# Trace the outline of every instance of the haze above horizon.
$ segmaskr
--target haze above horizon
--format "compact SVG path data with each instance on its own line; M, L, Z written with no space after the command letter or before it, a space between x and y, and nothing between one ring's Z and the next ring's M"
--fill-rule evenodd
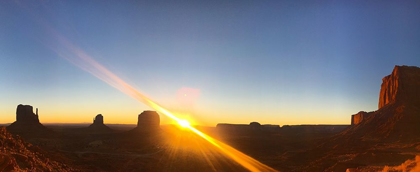
M28 104L38 108L41 122L46 123L90 123L95 114L104 114L106 123L136 123L138 114L150 108L125 95L58 56L48 45L54 45L53 33L45 28L52 28L120 77L164 107L196 124L213 126L217 123L246 123L257 121L263 124L350 124L350 115L362 111L371 111L377 109L381 79L392 72L394 65L420 66L420 9L420 2L362 1L343 2L331 1L279 2L225 1L142 2L132 1L123 2L101 1L78 2L74 1L45 1L41 2L1 1L0 6L0 90L0 123L10 123L14 121L17 104ZM161 115L163 125L171 122Z

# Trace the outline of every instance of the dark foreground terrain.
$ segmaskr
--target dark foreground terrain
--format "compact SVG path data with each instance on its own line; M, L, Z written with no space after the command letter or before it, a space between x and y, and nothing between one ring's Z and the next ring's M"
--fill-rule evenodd
M247 171L246 169L227 157L207 141L186 129L171 125L161 126L157 131L137 131L132 129L136 126L123 126L115 127L117 132L107 133L84 133L80 131L83 126L68 125L45 125L56 135L52 136L27 138L28 144L18 136L14 136L2 128L2 133L9 139L4 142L19 142L21 146L35 149L40 156L50 160L54 160L50 166L44 168L45 164L28 166L23 164L32 157L16 158L16 163L11 163L3 159L2 166L6 169L14 169L50 171L58 170L63 171L180 171L216 171ZM314 146L321 142L323 137L330 136L348 126L294 126L290 129L269 131L249 130L229 131L213 127L196 127L210 135L219 139L258 160L279 170L283 170L282 164L278 164L277 158L288 152L299 152ZM317 127L322 129L317 133L309 132L308 127ZM32 155L32 152L23 152L21 156ZM4 155L10 153L12 160L15 154L4 151ZM5 147L11 144L4 143ZM20 151L20 147L14 151Z
M71 171L198 171L247 171L247 170L220 152L212 145L188 130L170 125L160 127L159 131L147 132L130 131L130 126L116 127L117 132L113 133L91 134L81 133L73 126L62 126L46 125L57 134L53 137L35 138L28 138L29 143L7 132L5 128L1 128L2 140L3 147L0 162L2 171L12 170ZM269 166L280 171L346 171L346 169L357 168L363 171L376 171L381 170L388 166L397 166L410 159L414 160L415 156L420 153L420 142L408 144L397 142L378 142L358 140L334 143L336 138L340 138L340 131L346 131L351 126L293 126L289 128L282 128L275 131L227 131L223 129L212 127L196 127L201 130ZM313 128L318 128L315 133Z

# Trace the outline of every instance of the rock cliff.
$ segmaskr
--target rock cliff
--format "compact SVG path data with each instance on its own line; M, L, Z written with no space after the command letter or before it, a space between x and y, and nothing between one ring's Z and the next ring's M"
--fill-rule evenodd
M308 155L313 156L311 161L305 164L310 164L301 171L342 171L355 169L359 171L364 171L358 167L376 166L379 164L390 164L403 161L413 155L408 156L407 152L412 151L416 153L416 147L420 141L420 108L419 99L420 83L420 68L416 67L402 66L395 66L391 74L383 79L379 97L378 110L371 112L360 112L352 116L352 125L341 132L321 142L316 148L298 154L293 157L299 160ZM378 171L382 170L369 169L368 171Z
M393 70L392 74L387 76L382 79L383 83L382 83L380 92L378 110L387 105L398 102L402 103L411 104L418 106L420 106L420 68L412 66L395 66L394 70Z
M362 137L366 139L397 140L413 140L420 140L420 115L420 68L411 66L395 66L395 67L391 75L385 77L381 86L379 101L379 110L372 112L360 112L352 116L352 126L341 134L351 137Z
M358 112L358 113L351 116L351 125L356 125L362 122L364 118L365 119L367 118L373 113L371 112L367 113L369 112L367 112L362 111Z

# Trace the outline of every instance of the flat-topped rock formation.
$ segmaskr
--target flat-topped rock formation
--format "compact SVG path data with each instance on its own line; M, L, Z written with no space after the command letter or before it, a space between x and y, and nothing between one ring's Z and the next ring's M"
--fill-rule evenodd
M144 146L155 146L161 143L167 139L163 136L169 133L163 133L160 124L160 118L159 114L155 111L144 111L138 115L138 121L136 127L128 131L118 134L116 140L117 144L122 146L125 148L133 149L137 149L144 148Z
M17 106L16 115L16 121L9 126L8 125L7 130L14 134L16 134L21 135L21 136L26 138L31 137L48 137L55 133L44 126L39 122L38 109L36 109L36 113L33 112L33 107L29 105L23 105L21 104Z
M16 111L16 122L23 123L29 123L27 124L35 123L39 123L38 112L38 108L36 108L36 114L33 113L33 107L29 105L25 105L19 104Z
M298 170L302 171L343 171L355 169L359 169L359 167L376 166L379 164L391 164L395 162L399 164L412 156L407 154L408 150L418 150L416 147L420 141L420 107L419 103L420 83L420 71L419 67L399 66L394 67L392 74L383 78L379 97L378 110L370 112L362 112L352 115L352 125L343 131L329 138L327 138L315 147L304 152L292 155L292 159L303 161L307 166ZM309 158L306 162L302 157ZM375 170L371 169L370 171L379 171L383 169Z
M138 115L138 121L137 126L138 128L151 129L155 129L159 128L160 124L160 119L159 114L155 111L143 111L142 113Z
M352 127L342 133L344 135L355 137L361 137L373 139L406 140L420 140L420 113L420 68L411 66L395 66L392 74L383 78L379 98L379 110L372 112L360 112L352 116Z
M138 118L137 127L130 131L150 132L154 132L160 130L160 118L159 114L155 111L143 111L142 113L138 115Z
M87 128L87 132L92 133L106 133L113 132L113 130L104 124L104 118L102 114L98 114L93 120L93 124L92 124Z

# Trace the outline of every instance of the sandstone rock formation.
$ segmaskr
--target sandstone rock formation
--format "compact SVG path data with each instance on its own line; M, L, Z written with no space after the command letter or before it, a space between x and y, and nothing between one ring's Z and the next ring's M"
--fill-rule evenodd
M414 155L408 155L406 150L414 150L420 141L420 94L420 68L416 67L402 66L395 66L391 75L385 77L381 86L378 107L378 111L368 112L360 112L352 116L352 125L340 133L326 140L313 149L296 155L296 159L312 154L314 158L306 164L312 164L302 170L304 171L344 171L347 169L360 169L357 167L363 167L381 164L388 164L399 161L402 162ZM397 150L402 151L397 154ZM376 170L367 170L371 172ZM344 155L347 157L343 160Z
M102 114L99 114L94 118L93 123L94 124L100 125L104 124L104 122Z
M129 133L137 132L152 133L158 131L160 131L160 118L159 114L155 111L143 111L142 113L138 115L138 120L137 127L129 131Z
M383 78L383 82L381 86L379 101L378 110L386 105L398 102L403 103L408 103L412 104L416 106L420 106L420 68L412 66L395 66L395 67L391 75L389 75Z
M38 107L36 110L36 114L33 113L33 107L29 105L25 105L19 104L16 111L16 120L17 122L26 123L39 123L38 112Z
M27 143L20 138L15 136L8 132L7 132L5 127L0 127L0 171L73 171L75 170L69 167L64 164L54 161L48 158L44 153L46 151L40 151L40 148Z
M249 125L252 127L259 127L262 125L258 122L251 122Z
M38 110L37 108L36 113L37 114L33 113L33 107L29 105L24 105L20 104L17 106L16 115L16 121L9 126L8 125L7 130L14 134L16 134L21 135L21 136L26 138L31 137L42 137L46 136L48 137L53 135L53 132L45 127L39 122Z
M160 124L160 119L159 114L155 111L145 111L138 115L138 119L137 128L147 129L151 129L154 130L159 128Z
M92 124L87 128L87 132L92 133L104 133L113 132L113 130L104 124L104 118L102 114L98 114L94 119Z
M364 119L368 117L372 114L372 112L368 112L370 113L363 111L362 111L358 112L358 113L351 116L351 125L356 125L362 122L363 120Z
M257 122L251 122L249 125L250 129L254 131L258 131L261 130L261 124Z
M352 116L352 127L342 133L344 135L354 137L361 137L375 139L406 140L419 140L420 138L420 113L420 68L409 66L395 66L395 67L391 75L385 77L381 86L379 101L379 109L376 111L367 113L365 112L360 112L357 114Z

